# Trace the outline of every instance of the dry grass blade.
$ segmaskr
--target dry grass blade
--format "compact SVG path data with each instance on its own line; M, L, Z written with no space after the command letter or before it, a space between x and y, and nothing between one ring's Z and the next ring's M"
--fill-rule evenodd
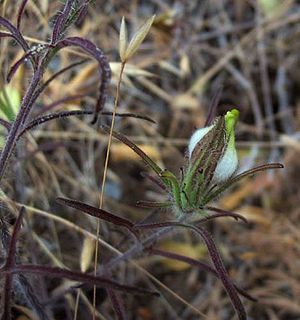
M136 32L133 36L128 45L125 54L125 61L132 57L136 52L147 35L154 21L155 17L155 15L154 15L145 22Z
M119 52L120 58L122 62L126 61L126 51L128 44L128 36L127 31L126 22L124 17L122 17L121 25L120 29L119 42Z

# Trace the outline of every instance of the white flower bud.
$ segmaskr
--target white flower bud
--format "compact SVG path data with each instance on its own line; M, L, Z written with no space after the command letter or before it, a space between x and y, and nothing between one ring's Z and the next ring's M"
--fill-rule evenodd
M228 180L233 175L237 168L238 164L238 158L235 146L235 134L234 130L240 112L234 108L226 113L226 115L217 119L222 120L223 126L220 126L220 122L216 122L208 127L198 129L192 136L188 148L190 160L196 147L201 148L207 152L206 158L209 154L209 150L213 154L217 150L221 150L218 146L221 140L225 142L222 148L222 153L218 152L219 156L212 156L210 161L217 161L213 174L213 183L219 183ZM205 144L210 143L209 149L205 149ZM220 140L220 132L223 132L224 137ZM208 132L211 137L210 139L206 139ZM208 163L204 162L202 163L207 167ZM222 131L220 131L220 127L223 127ZM201 152L198 156L201 156Z

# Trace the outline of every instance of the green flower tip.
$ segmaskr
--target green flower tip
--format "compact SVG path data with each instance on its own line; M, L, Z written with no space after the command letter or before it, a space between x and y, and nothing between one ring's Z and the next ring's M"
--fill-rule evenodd
M225 116L225 120L226 130L227 134L230 134L234 129L236 124L238 120L239 114L240 113L239 110L235 109L231 109L233 110L228 111Z
M223 155L220 159L215 170L214 177L215 182L222 182L227 180L233 175L236 170L238 166L238 158L236 149L235 144L235 131L234 133L235 126L238 120L239 114L239 110L235 109L231 109L233 110L228 111L224 117L225 122L226 138L227 142L226 143L225 151Z

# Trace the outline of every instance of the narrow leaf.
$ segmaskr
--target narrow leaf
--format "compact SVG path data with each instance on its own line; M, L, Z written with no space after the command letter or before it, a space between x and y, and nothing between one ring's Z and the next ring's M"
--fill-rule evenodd
M280 163L271 163L269 164L264 164L248 170L237 175L220 185L217 185L218 186L217 190L213 191L213 190L216 186L216 185L214 186L208 191L207 196L205 199L206 204L207 203L219 196L220 194L228 188L242 179L248 176L250 176L258 172L265 171L271 169L277 169L284 168L284 166Z
M8 131L9 131L11 126L10 122L7 121L1 118L0 119L0 125L6 128L7 130Z
M74 110L72 111L65 111L54 113L52 113L38 117L29 122L26 126L20 133L18 137L18 139L27 131L46 122L56 119L61 118L78 115L88 115L93 113L93 111L85 110Z
M17 241L24 213L25 213L25 208L21 207L19 214L15 223L8 247L6 262L3 270L11 270L15 265L16 254L17 246ZM2 318L4 320L11 320L11 296L13 283L13 275L9 273L5 274L4 287L4 293L3 302L4 308Z
M277 169L284 168L284 165L280 163L271 163L267 164L264 164L251 169L244 172L234 177L229 181L232 183L234 183L247 176L253 175L254 174L258 172L264 171L272 169Z
M162 175L163 171L156 163L152 161L152 159L147 156L137 145L130 141L127 137L122 134L115 131L113 131L112 134L114 137L125 144L135 152L148 166L152 168L152 169L161 179L161 173ZM106 126L101 126L101 127L106 133L110 133L110 128Z
M34 119L26 125L26 127L22 130L18 136L18 140L26 131L33 129L35 127L52 120L56 119L69 117L73 116L77 116L88 115L93 114L93 111L87 110L73 110L71 111L64 111L60 112L52 113L38 117ZM116 113L115 116L118 117L133 117L139 119L148 121L153 123L154 122L152 119L145 116L133 114L131 113ZM114 114L111 112L101 112L101 115L107 116L111 116ZM5 126L8 125L6 123L2 123L0 118L0 124L1 124Z
M117 292L115 290L111 289L106 289L107 292L111 301L114 311L116 315L119 320L124 320L128 319L126 313L124 306L124 304L121 298ZM107 270L106 270L105 274L111 277L111 273Z
M14 26L6 19L0 16L0 25L4 27L10 31L12 36L23 49L25 52L29 51L30 48L26 41L23 37L19 30Z
M32 53L33 52L29 51L23 55L20 59L16 61L10 69L7 75L6 79L8 83L9 83L16 72L21 65L22 64L31 56L32 56Z
M210 211L217 212L216 214L208 216L193 223L195 223L196 224L208 221L209 220L221 217L231 217L237 220L239 220L239 219L246 223L248 223L248 220L240 214L214 207L210 206L205 206L204 209Z
M49 86L52 81L65 72L71 69L88 61L88 59L85 59L81 60L71 64L55 73L42 84L36 89L32 98L33 101L36 101L40 94Z
M117 317L117 319L121 320L125 320L129 318L126 315L124 306L120 298L115 291L111 289L107 289L108 294L115 313Z
M223 88L221 85L217 90L214 96L213 97L211 104L209 108L208 115L204 125L204 127L206 127L212 124L213 121L216 117L216 111L218 104L219 104L223 89Z
M7 32L0 32L0 37L4 37L2 38L7 37L13 37L13 35L11 33Z
M111 77L111 72L109 64L107 58L101 50L95 46L95 44L88 40L78 37L68 37L58 42L53 48L60 49L70 46L78 46L84 51L95 59L98 63L98 68L101 80L101 84L99 88L99 96L95 108L94 117L92 121L92 124L96 123L97 119L98 119L98 115L103 108L106 100L108 87Z
M62 35L63 30L66 22L71 11L74 0L67 0L64 7L63 11L57 16L53 29L52 35L51 44L55 44L59 39Z
M93 286L95 285L99 287L110 288L128 293L135 294L149 294L155 296L159 296L158 292L147 290L137 287L126 285L121 284L113 280L110 280L105 277L99 276L95 276L77 271L55 267L51 267L36 265L18 265L10 269L2 272L6 274L30 273L28 274L43 275L52 278L64 278L86 284L87 285Z
M21 20L23 16L27 2L29 1L27 0L22 0L22 2L18 11L17 18L17 29L20 29Z
M141 172L141 176L147 178L161 189L165 191L167 191L167 189L165 185L165 184L162 183L161 180L156 177L152 175L147 172Z
M186 263L192 266L195 266L207 272L211 273L218 278L219 278L219 276L215 269L204 263L195 259L182 255L175 253L163 250L154 248L151 248L147 251L151 254L157 255L171 259L181 261ZM258 300L257 299L251 296L251 295L241 288L234 284L235 287L238 292L243 296L249 300L256 302Z
M25 212L25 207L21 207L20 211L14 226L12 234L10 240L9 248L8 249L7 258L5 266L7 268L9 268L15 265L15 259L17 247L17 241L18 237L21 227L22 220Z
M106 221L112 223L116 225L125 227L126 228L137 236L137 234L134 229L133 230L134 225L130 220L123 218L99 208L94 207L78 201L70 199L62 198L58 197L60 198L56 198L56 201L61 204L64 205L74 208L78 210L86 213L90 215Z
M141 201L137 201L136 204L138 207L147 208L168 208L172 206L174 204L171 202L161 202L147 201L139 200Z
M169 221L165 222L145 224L141 224L134 226L138 229L149 229L171 227L180 227L189 228L201 236L205 243L210 254L211 259L214 265L219 277L222 282L225 289L238 315L240 320L246 320L247 316L243 305L232 282L229 277L227 272L224 266L222 259L214 242L210 235L207 231L200 227L198 227L188 224L181 223L176 221Z
M5 277L4 283L4 287L3 302L4 308L1 320L11 320L11 299L12 287L13 275L11 274L7 274Z
M73 95L67 96L65 97L52 102L53 103L51 103L40 108L38 115L43 114L53 109L62 104L63 104L76 100L81 99L87 96L86 94L76 94L78 95Z

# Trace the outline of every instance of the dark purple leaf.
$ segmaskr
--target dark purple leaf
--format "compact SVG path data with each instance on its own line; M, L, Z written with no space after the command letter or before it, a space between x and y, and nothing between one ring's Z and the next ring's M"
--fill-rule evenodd
M121 320L126 320L127 318L123 302L121 298L117 292L115 290L108 288L106 290L108 294L115 313L118 319ZM107 269L104 274L110 277L111 277L111 274Z
M155 184L161 189L165 191L167 191L167 189L165 185L161 182L162 181L158 179L152 175L147 172L142 172L140 173L142 177L148 178L149 180Z
M36 118L29 122L26 126L20 133L18 137L18 139L27 131L32 129L35 127L52 120L56 119L63 118L71 116L80 115L88 115L93 113L93 111L78 110L74 110L72 111L66 111L48 114L49 115L44 115Z
M34 103L42 92L46 89L49 84L60 75L72 68L82 64L83 63L87 61L86 59L78 62L73 63L54 74L42 84L39 84L39 87L38 85L33 93L32 92L31 98L31 102Z
M17 29L20 30L20 26L22 17L24 13L26 4L27 4L28 0L22 0L22 2L18 11L17 20Z
M214 96L213 97L211 104L209 108L209 110L207 118L205 122L204 127L206 127L212 124L213 121L216 117L216 110L220 100L222 94L223 88L221 85L217 90Z
M94 117L92 121L92 124L96 123L98 115L103 108L106 100L107 92L111 77L111 72L109 64L107 58L101 50L94 45L91 41L78 37L69 37L56 43L54 47L55 48L59 49L70 46L77 46L94 58L98 63L98 68L101 80L101 84L99 90L99 97L98 97L95 109Z
M41 108L40 107L39 113L40 115L46 113L44 112L48 112L53 109L62 104L72 101L84 98L87 95L85 94L79 94L75 95L67 96L61 99L59 99L55 101L50 104L46 105Z
M5 268L10 268L15 265L16 248L19 232L21 228L21 225L23 217L25 212L25 208L23 207L21 207L20 211L14 226L12 234L10 239L10 243L8 249L7 257L6 261Z
M7 253L6 262L3 268L5 270L11 270L15 266L16 252L17 241L24 213L25 213L25 208L21 207L20 211L14 226L12 234L10 238L8 249ZM3 301L4 309L2 319L5 320L11 320L11 295L12 289L13 275L9 273L5 274L4 287L4 294Z
M139 229L152 229L163 228L171 226L181 226L181 224L179 225L177 225L177 221L161 221L163 222L145 223L138 223L134 225L134 228Z
M122 134L115 131L113 131L112 134L114 137L120 141L125 144L135 152L146 164L147 165L152 168L155 173L160 177L163 172L163 170L150 158L135 144L128 139L127 137ZM101 126L101 127L106 133L110 133L110 128L106 126Z
M157 255L171 259L176 260L187 263L189 265L198 267L203 270L211 273L217 277L219 277L217 272L213 268L206 264L202 262L192 258L175 253L170 252L154 248L151 248L147 251L151 254ZM256 302L258 300L257 299L253 297L248 293L234 284L235 287L238 292L243 296L249 300Z
M42 84L40 86L36 91L34 95L33 100L36 101L36 100L41 93L49 86L49 84L59 76L67 71L88 61L89 60L85 59L71 64L55 73L48 79Z
M41 116L34 119L26 125L26 126L20 133L18 137L18 139L27 131L32 129L35 127L47 122L55 119L64 118L72 116L76 116L87 115L93 114L93 111L85 110L73 110L71 111L65 111L53 113L46 115ZM133 117L138 119L145 120L151 122L153 122L153 120L147 117L134 114L130 113L116 113L115 116L118 117ZM107 116L111 116L114 114L111 112L101 112L102 115Z
M78 13L77 18L75 22L76 27L81 27L87 14L88 10L88 1L85 1L87 2L83 4L80 8Z
M207 247L210 254L211 259L214 265L219 277L222 282L224 287L227 292L236 311L240 320L246 320L247 318L246 312L242 303L238 295L233 283L229 277L217 248L211 236L204 228L198 227L190 226L190 228L200 235L206 244Z
M7 129L9 132L11 125L11 123L1 118L0 119L0 125L1 125Z
M280 163L271 163L269 164L264 164L253 168L243 172L242 173L235 176L230 179L222 184L218 185L214 185L207 193L207 197L205 198L205 202L208 203L212 200L219 196L220 194L228 188L242 179L248 176L250 176L258 172L265 171L271 169L275 169L284 168L284 166ZM216 187L218 188L214 191L212 190L216 188Z
M1 25L10 31L10 32L12 36L23 49L26 52L30 50L29 46L18 29L14 26L6 19L0 16L0 25Z
M194 222L196 224L208 221L209 220L222 217L231 217L237 220L239 220L239 219L246 223L248 223L248 220L240 214L229 211L214 207L210 206L205 206L204 209L210 211L217 212L217 214L211 215Z
M136 202L136 204L138 207L147 208L167 208L172 206L174 204L170 202L156 202L140 200Z
M76 2L73 0L67 0L65 4L64 8L61 13L57 16L53 29L52 35L51 44L55 44L59 39L61 37L64 30L65 25L71 11L73 3Z
M101 219L119 226L122 226L126 228L131 232L137 236L137 232L133 229L134 225L130 220L123 218L99 208L94 207L78 201L59 197L60 198L56 198L56 201L61 204L64 205L71 207L95 217Z
M138 229L150 229L170 227L177 227L190 228L199 235L204 241L206 245L218 276L222 282L225 289L237 313L240 320L246 320L247 316L243 305L238 295L233 283L230 279L214 241L208 232L202 228L191 225L178 222L170 221L165 222L144 224L139 224L135 226Z
M2 38L7 37L13 37L14 38L12 34L8 32L0 32L0 36L1 38L4 37Z
M247 176L252 175L258 172L274 169L284 168L284 165L280 163L268 163L270 164L265 164L255 167L235 176L231 179L230 180L231 183L233 183Z
M16 72L22 63L24 63L31 55L32 57L32 53L33 52L29 51L23 55L20 59L16 61L10 69L7 75L6 79L8 83L9 83Z
M1 320L10 320L11 318L11 298L12 286L13 276L12 274L8 274L5 276L4 285L4 291L3 302L4 308L2 318Z
M108 294L114 310L116 315L119 320L124 320L128 319L122 302L120 298L115 291L111 289L107 289Z
M15 265L12 269L6 270L1 270L5 274L25 274L27 273L37 275L41 275L46 276L52 278L64 278L82 283L86 285L93 286L95 285L99 287L110 288L127 293L136 294L142 295L147 294L155 296L159 296L159 293L152 291L133 286L125 285L119 283L113 280L110 280L105 277L95 276L77 271L59 268L57 267L52 267L36 265Z
M127 112L125 113L115 113L115 116L118 117L127 117L134 118L147 121L155 124L156 122L154 120L147 116L136 114ZM114 114L111 112L107 112L103 111L99 114L107 116L111 116Z

